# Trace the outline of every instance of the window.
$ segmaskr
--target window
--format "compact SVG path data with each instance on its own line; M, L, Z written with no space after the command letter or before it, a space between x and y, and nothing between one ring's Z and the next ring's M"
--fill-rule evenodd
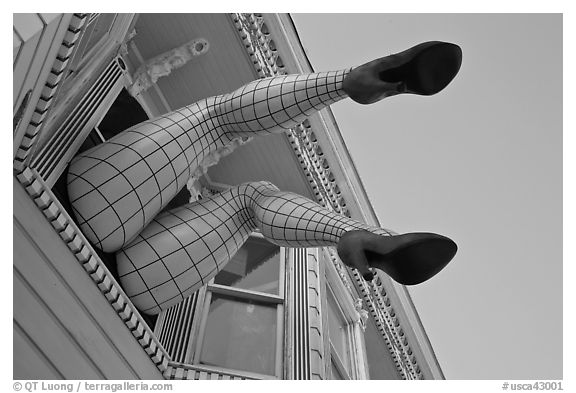
M362 330L359 313L354 305L355 296L351 292L351 288L346 287L332 260L324 253L324 282L323 286L324 298L322 306L324 343L325 351L324 355L325 363L325 378L334 380L361 379L367 378Z
M279 247L268 242L259 235L253 235L218 275L207 285L199 331L191 363L198 366L246 372L267 377L282 378L284 302L284 254Z
M351 379L351 340L350 338L351 330L349 323L346 319L342 310L335 299L332 289L327 284L327 312L328 330L330 350L330 375L328 379Z
M364 333L364 337L366 345L366 353L369 375L369 379L374 380L402 379L396 368L396 366L382 335L378 330L374 321L373 318L370 318L366 323L366 329Z
M110 34L115 22L119 19L117 14L91 14L88 18L84 31L76 49L68 70L68 76L76 74L93 56L98 49L103 45L106 40L110 38Z

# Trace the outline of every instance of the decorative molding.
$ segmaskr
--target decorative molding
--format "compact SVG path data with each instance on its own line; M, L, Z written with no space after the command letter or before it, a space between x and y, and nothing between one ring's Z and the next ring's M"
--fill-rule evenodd
M341 261L334 247L325 247L331 260L342 282L352 297L357 297L356 293L351 282L349 278L348 271Z
M255 377L250 377L239 373L227 372L220 370L212 370L208 368L169 361L166 369L163 374L165 379L170 380L247 380L262 379Z
M129 51L129 49L128 45L133 39L137 35L137 31L134 27L126 36L123 41L120 45L118 49L118 55L123 56L127 56ZM133 77L129 75L127 75L131 78Z
M365 331L366 327L366 323L369 317L369 313L365 310L363 308L363 303L362 299L358 298L357 298L354 305L356 310L359 314L359 318L358 322L360 325L363 331Z
M161 90L157 84L153 84L152 88L159 101L152 106L158 109L154 113L150 113L148 116L152 118L171 111L172 110ZM129 59L129 56L126 56L130 51L140 65L146 62L134 40L129 40L125 42L126 48L121 44L120 48L122 55L125 59ZM146 101L146 96L151 94L150 90L146 94L142 94L136 97L135 97L139 102ZM127 72L129 83L133 83L132 76ZM129 67L131 68L136 67L136 63L130 62L128 63L134 67ZM150 107L150 105L146 103L145 107ZM126 55L123 55L125 51ZM155 104L161 104L159 106Z
M83 30L83 28L89 14L73 14L66 32L57 54L53 61L50 72L44 82L42 92L37 102L28 102L27 106L34 105L35 107L34 112L28 124L23 138L17 151L13 161L14 168L18 170L23 170L28 164L36 147L38 136L44 121L54 102L56 94L61 84L66 68L69 64L78 40Z
M372 282L366 282L357 271L353 271L353 276L363 296L364 301L375 321L380 332L384 335L394 357L399 370L405 379L423 379L424 376L419 366L416 358L410 346L389 298L388 298L381 279L377 274Z
M128 87L129 93L135 97L155 84L160 77L168 76L174 70L183 66L195 57L203 55L208 51L210 46L207 40L203 38L199 38L190 41L180 46L163 53L147 61L138 68L132 77L133 81L132 85Z
M15 176L55 230L89 275L141 346L162 373L167 369L170 358L151 330L123 290L67 212L36 170L25 165L19 169L14 170Z
M321 278L319 259L318 257L319 249L308 249L303 251L307 262L305 262L307 273L307 288L308 296L307 309L309 325L309 343L310 375L310 380L321 380L325 379L325 369L323 359L325 353L322 316L321 283L320 276Z

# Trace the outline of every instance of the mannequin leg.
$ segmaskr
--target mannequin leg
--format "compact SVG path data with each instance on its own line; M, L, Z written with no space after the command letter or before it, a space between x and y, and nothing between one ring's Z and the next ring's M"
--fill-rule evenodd
M438 93L456 76L461 64L461 50L457 45L439 42L429 42L418 45L403 52L378 59L351 70L271 77L252 82L229 94L209 98L131 128L102 144L76 157L71 164L68 175L68 192L74 213L83 232L102 251L113 252L128 244L182 188L191 174L206 155L226 145L231 139L278 132L293 127L315 112L349 95L356 103L369 104L390 96L403 93L429 95Z
M191 174L207 154L224 146L235 138L281 132L302 122L312 113L346 97L341 85L349 70L298 75L288 75L262 79L250 83L229 94L209 98L130 128L106 142L78 155L71 163L68 174L68 192L73 211L82 230L95 246L107 252L114 252L130 242L185 185Z
M214 116L217 120L218 127L230 138L272 134L287 130L299 124L312 114L348 96L343 89L344 80L351 70L346 70L303 74L285 75L253 81L231 93L216 97L214 111Z
M239 249L256 228L271 242L283 247L308 247L335 246L346 232L357 230L365 230L382 235L390 235L386 230L365 225L330 211L304 197L293 193L280 191L269 182L255 182L240 185L208 199L204 199L164 213L155 218L135 239L116 254L120 279L123 287L134 303L142 312L154 314L179 302L196 291L216 275Z

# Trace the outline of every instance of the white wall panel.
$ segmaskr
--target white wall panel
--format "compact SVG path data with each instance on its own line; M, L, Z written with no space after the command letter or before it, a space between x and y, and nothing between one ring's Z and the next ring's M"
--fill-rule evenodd
M56 368L20 327L17 323L14 322L13 335L13 365L14 373L13 378L18 380L41 379L47 380L64 378Z
M107 378L112 379L162 379L161 373L98 288L28 196L18 182L14 179L14 226L13 234L14 250L13 254L14 272L14 320L15 326L14 357L19 359L14 365L14 376L25 376L29 379L42 379L49 371L65 378L78 379ZM27 364L43 364L38 370L38 375Z

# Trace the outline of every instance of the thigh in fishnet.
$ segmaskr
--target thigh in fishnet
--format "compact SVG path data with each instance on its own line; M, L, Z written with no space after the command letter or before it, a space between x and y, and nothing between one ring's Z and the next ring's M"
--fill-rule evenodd
M114 252L130 242L185 185L190 175L207 155L222 147L233 138L278 132L295 126L312 113L347 96L342 89L342 83L349 70L274 77L254 81L229 94L209 98L132 127L106 142L77 156L71 164L68 175L68 190L73 211L82 230L95 246L107 252Z
M217 132L206 125L209 121L205 105L196 104L132 127L111 139L77 156L70 165L68 176L68 192L73 211L82 230L95 246L107 252L113 252L130 242L185 185L199 161L209 152L223 145L222 139Z
M214 197L173 209L158 216L129 244L116 253L119 277L124 289L138 308L145 313L155 314L181 301L193 293L215 276L239 249L256 227L251 213L244 203L245 199L238 186Z
M384 235L389 234L386 230L370 227L330 211L303 197L293 193L279 191L275 186L268 182L252 182L235 187L213 197L166 212L156 218L135 239L116 254L120 279L124 289L138 308L143 312L154 314L179 302L197 290L215 276L240 248L254 229L258 228L270 242L287 247L314 247L336 245L339 239L345 232L355 229L365 229Z

